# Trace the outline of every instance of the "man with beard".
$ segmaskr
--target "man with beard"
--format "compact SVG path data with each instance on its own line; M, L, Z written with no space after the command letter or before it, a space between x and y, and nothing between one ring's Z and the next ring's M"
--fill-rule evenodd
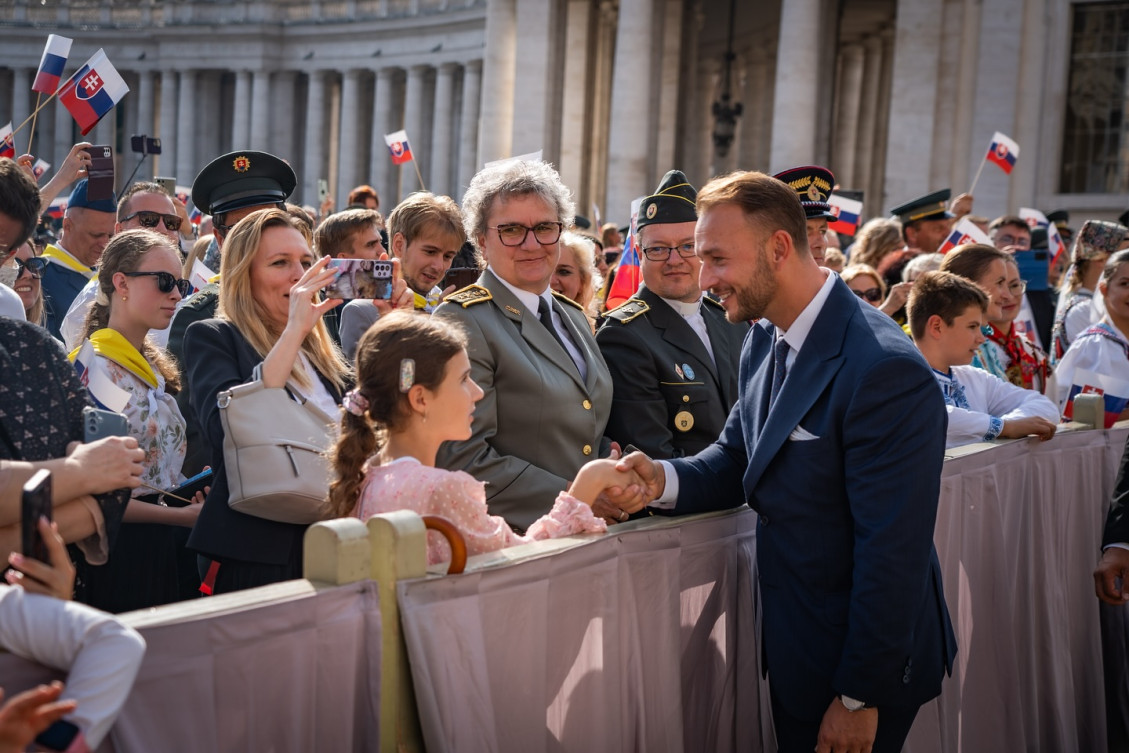
M937 696L956 649L945 603L933 537L945 442L946 411L929 367L892 319L858 300L837 276L817 266L807 247L805 217L793 188L762 173L738 172L712 181L699 192L695 247L702 261L701 286L719 297L730 322L759 318L742 348L740 396L718 441L694 457L658 462L636 452L620 461L620 469L639 473L653 506L690 514L748 503L758 513L757 550L766 670L770 677L774 722L780 751L900 751L920 705Z

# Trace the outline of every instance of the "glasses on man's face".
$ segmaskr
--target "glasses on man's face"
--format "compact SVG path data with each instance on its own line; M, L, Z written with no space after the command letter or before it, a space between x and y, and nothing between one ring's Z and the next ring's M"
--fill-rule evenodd
M182 218L176 215L166 214L150 211L139 211L120 220L124 223L136 218L140 227L151 229L157 227L159 223L163 221L165 228L171 231L178 231L182 223Z
M25 270L26 270L31 278L36 279L40 279L47 264L47 260L41 257L32 257L22 261L17 257L12 260L15 264L17 268L17 279L22 276Z
M186 279L179 279L167 272L161 271L154 272L124 272L125 276L130 277L136 277L151 276L157 278L158 290L162 293L168 293L173 292L174 288L179 290L181 297L186 297L192 292L192 283Z
M1029 236L1018 236L1007 233L996 235L996 244L998 248L1014 247L1021 250L1027 250L1030 248L1031 240Z
M681 258L692 258L695 254L695 245L691 242L674 247L664 246L653 246L642 249L647 259L651 261L660 262L668 260L673 252L676 250Z
M522 245L525 241L530 231L532 231L535 239L540 245L551 245L558 241L563 230L563 222L543 222L531 227L515 223L487 227L497 231L499 239L504 246L515 247Z
M853 290L852 292L858 297L872 303L878 303L882 298L882 293L881 288L875 287L864 290Z
M1024 280L1010 282L1007 286L1008 291L1015 296L1019 296L1024 294L1027 288L1028 282Z

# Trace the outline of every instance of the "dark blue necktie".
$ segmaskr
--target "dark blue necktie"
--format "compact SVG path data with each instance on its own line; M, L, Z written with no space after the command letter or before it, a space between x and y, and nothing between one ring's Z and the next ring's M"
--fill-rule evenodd
M786 376L787 367L786 362L790 347L784 338L780 337L776 341L774 348L774 363L773 380L770 395L770 406L774 403L779 393Z

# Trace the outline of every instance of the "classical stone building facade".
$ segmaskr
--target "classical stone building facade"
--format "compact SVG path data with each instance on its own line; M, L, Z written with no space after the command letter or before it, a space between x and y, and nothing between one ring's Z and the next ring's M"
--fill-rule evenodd
M369 181L381 192L385 209L420 184L412 164L396 168L388 158L382 134L406 129L426 188L460 197L472 174L488 160L539 150L560 169L586 215L596 203L605 217L623 221L631 199L650 190L667 169L680 166L697 184L732 168L775 170L806 163L829 164L843 187L865 191L865 215L883 215L894 204L938 188L967 189L995 130L1019 142L1023 153L1010 177L989 165L977 186L977 213L992 216L1024 205L1112 218L1129 206L1129 127L1122 123L1129 3L1056 0L254 0L5 0L0 20L0 121L20 122L36 105L30 86L48 32L75 38L68 73L101 46L124 76L132 92L89 138L118 147L119 173L128 176L138 158L127 150L134 132L160 136L165 151L142 165L139 175L173 175L184 185L209 158L238 147L271 150L292 162L300 178L298 200L316 204L317 179L326 178L339 200L354 185ZM39 114L33 152L57 165L77 136L67 112L53 102ZM719 127L716 111L724 93L742 108L732 127ZM718 149L716 132L731 133L729 149ZM27 129L16 138L18 151L26 149Z

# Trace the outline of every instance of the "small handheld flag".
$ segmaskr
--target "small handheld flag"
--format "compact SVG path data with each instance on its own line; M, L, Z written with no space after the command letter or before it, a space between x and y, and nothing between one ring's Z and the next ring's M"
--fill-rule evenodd
M640 251L636 237L635 222L644 197L640 197L632 201L631 210L631 220L619 262L614 271L615 275L606 297L606 308L610 310L624 303L636 293L642 282Z
M61 220L64 216L68 202L68 197L62 197L56 198L50 202L46 213L51 219Z
M991 246L991 240L983 231L967 218L962 218L954 227L950 235L937 250L938 253L944 254L959 245L970 243L982 243Z
M56 35L49 34L47 41L36 76L31 88L35 92L50 94L54 94L58 88L72 45L72 39Z
M128 86L106 56L103 50L99 49L63 86L58 95L59 99L73 116L80 127L82 136L88 134L103 116L107 114L129 91Z
M81 346L70 354L70 358L81 381L97 406L115 412L121 412L128 405L130 393L116 384L109 375L104 365L98 360L92 343L87 339Z
M189 278L193 286L194 290L199 290L216 278L216 274L201 261L198 258L193 264L190 277Z
M51 168L51 164L40 158L36 160L32 168L33 174L37 181Z
M843 235L854 236L858 228L863 202L840 196L833 193L827 198L831 213L837 217L827 225L829 229Z
M389 134L385 134L384 138L389 149L393 164L400 165L413 160L413 156L405 129Z
M5 125L0 127L0 157L15 158L15 150L12 125L11 120Z
M985 159L999 166L1006 174L1010 174L1018 158L1020 149L1019 145L1007 136L1000 132L995 132Z

